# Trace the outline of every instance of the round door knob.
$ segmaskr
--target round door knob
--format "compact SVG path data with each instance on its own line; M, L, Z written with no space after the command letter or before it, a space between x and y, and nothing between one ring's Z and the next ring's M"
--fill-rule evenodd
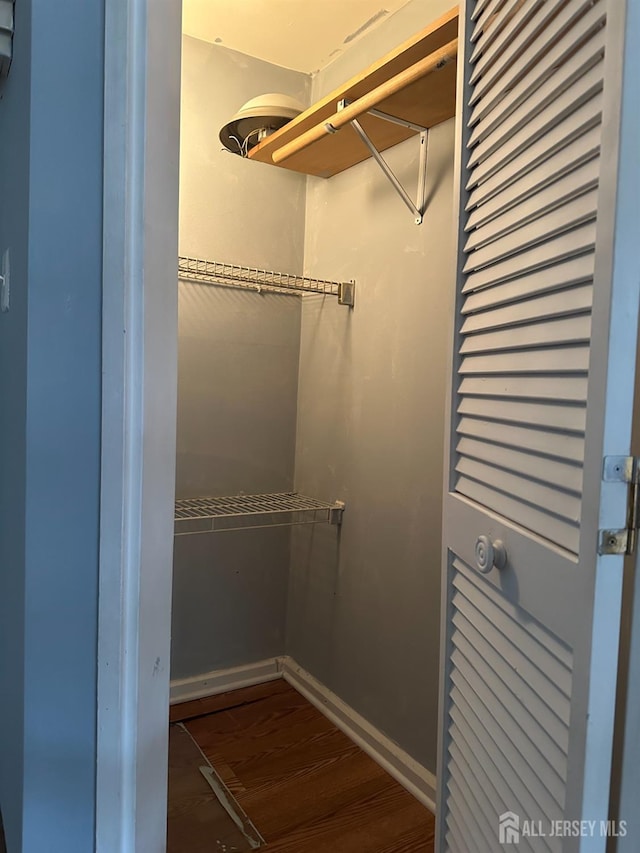
M477 538L475 549L475 557L478 570L483 573L489 573L493 568L502 569L506 565L507 559L506 550L502 541L498 540L492 541L487 535L482 535Z

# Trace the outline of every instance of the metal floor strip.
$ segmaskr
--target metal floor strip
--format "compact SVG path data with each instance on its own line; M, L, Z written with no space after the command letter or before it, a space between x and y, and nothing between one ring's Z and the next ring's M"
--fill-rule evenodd
M185 731L197 748L206 764L198 768L211 788L217 799L246 839L252 849L257 849L267 843L251 820L217 772L186 726L181 723L176 723L180 728Z

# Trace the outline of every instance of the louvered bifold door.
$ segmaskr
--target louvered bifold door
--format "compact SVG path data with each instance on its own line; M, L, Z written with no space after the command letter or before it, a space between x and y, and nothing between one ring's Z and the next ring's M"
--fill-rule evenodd
M443 630L438 820L440 853L493 853L497 850L554 851L605 850L609 778L618 635L622 556L598 554L599 529L624 526L627 485L621 482L602 485L604 456L629 454L637 326L640 241L630 225L640 206L639 154L634 154L634 57L626 45L640 35L635 4L617 0L470 0L461 7L457 142L459 234L449 431L449 466L445 480ZM594 820L577 835L565 821Z

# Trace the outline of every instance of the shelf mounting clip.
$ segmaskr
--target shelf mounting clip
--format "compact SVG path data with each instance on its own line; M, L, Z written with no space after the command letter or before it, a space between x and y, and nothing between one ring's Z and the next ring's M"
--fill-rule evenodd
M427 137L428 129L420 125L388 114L376 109L370 109L366 113L384 120L419 132L420 152L417 199L415 204L367 133L356 118L349 123L369 150L371 154L402 200L414 216L415 225L422 224L425 210L426 198ZM338 112L342 110L352 102L347 99L341 99L337 105Z

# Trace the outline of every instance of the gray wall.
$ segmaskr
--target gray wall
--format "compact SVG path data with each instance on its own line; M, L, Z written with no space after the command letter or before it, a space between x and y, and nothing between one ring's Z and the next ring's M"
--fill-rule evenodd
M297 384L300 335L300 300L294 297L255 293L184 283L179 288L179 351L177 497L290 491L293 486ZM183 536L175 538L172 649L172 678L180 678L283 654L290 530L279 529Z
M183 282L179 286L179 378L177 498L212 494L223 495L291 490L293 484L297 383L300 336L301 299L284 295L264 294Z
M180 186L180 254L198 255L232 263L295 272L302 268L304 247L304 214L305 176L247 160L223 150L218 137L219 130L246 101L260 94L278 92L289 94L304 104L309 103L310 80L307 76L217 45L183 36Z
M456 5L452 0L411 0L401 8L365 34L353 44L349 43L343 45L335 59L321 71L314 85L314 99L328 93L359 73L365 68L413 36Z
M9 313L0 315L1 405L0 422L0 656L0 800L10 853L85 852L93 847L95 804L96 653L99 497L103 94L103 0L58 4L29 0L16 5L15 64L0 93L0 247L10 246L12 254L12 303Z
M299 298L219 288L183 282L179 286L179 363L176 497L286 491L293 487L297 384L301 310ZM251 162L221 151L218 130L247 99L268 91L281 91L308 102L310 80L304 75L187 36L183 40L183 74L180 229L180 254L301 274L303 265L305 177ZM284 653L284 646L290 531L286 529L178 537L175 543L172 642L172 678L180 678Z
M373 161L365 162L329 180L308 179L305 271L357 280L356 308L352 313L322 297L305 300L303 310L296 464L296 488L326 499L342 498L348 503L339 542L333 529L296 530L293 535L288 621L287 653L435 773L438 691L440 536L448 291L453 285L453 120L431 130L428 145L428 206L424 224L418 227ZM375 50L365 38L344 56L358 69L429 21L412 22L408 34L394 25L398 14L374 32ZM413 195L417 180L418 143L411 140L386 153L390 164ZM314 80L314 98L336 84L340 59Z

